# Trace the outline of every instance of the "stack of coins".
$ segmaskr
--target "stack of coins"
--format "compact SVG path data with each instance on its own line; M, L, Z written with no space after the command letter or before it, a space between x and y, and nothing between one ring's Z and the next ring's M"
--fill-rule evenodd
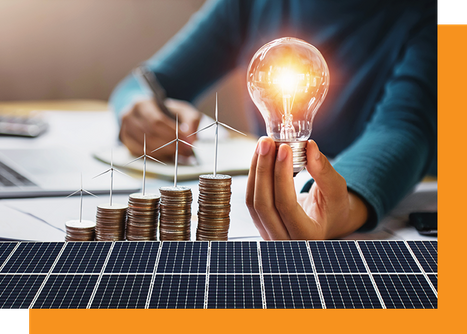
M187 187L180 186L176 187L164 187L160 189L161 196L160 223L160 241L176 240L181 241L186 240L190 240L191 232L191 212L192 196L191 189Z
M157 226L159 215L159 207L160 195L136 193L129 196L127 225L126 232L126 239L130 241L136 241L157 240Z
M201 175L199 178L199 197L198 204L199 204L198 215L197 240L218 240L220 241L228 239L228 233L230 222L230 218L231 176L218 174L215 176L211 174L209 175Z
M95 235L95 229L96 223L91 221L85 220L70 220L65 223L66 228L66 232L65 241L94 241Z
M97 205L96 226L96 241L111 241L124 240L125 225L126 219L127 207L126 205L118 204L109 205L107 204Z

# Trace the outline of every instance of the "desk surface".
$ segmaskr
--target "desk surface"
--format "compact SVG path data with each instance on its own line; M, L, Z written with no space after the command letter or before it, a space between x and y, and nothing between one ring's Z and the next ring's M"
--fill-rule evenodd
M38 148L64 146L68 148L84 151L89 154L99 148L108 148L117 145L117 125L111 112L105 112L102 103L93 104L89 103L87 108L82 107L82 101L71 101L69 108L59 100L56 105L68 111L50 111L46 112L50 127L48 132L36 139L5 137L0 137L0 148ZM77 219L79 208L79 197L71 198L50 198L12 199L0 200L0 238L6 239L48 241L63 241L66 220ZM419 235L415 229L407 224L409 212L426 210L437 211L437 182L423 182L385 218L374 231L367 233L354 233L345 239L395 239L418 240L423 239L436 240L436 237L426 237ZM247 176L234 176L232 184L232 198L231 225L228 239L235 240L262 240L250 217L244 200ZM96 206L108 201L108 196L99 196L95 198L86 195L83 202L83 219L95 220ZM192 188L193 196L192 239L195 235L198 189L196 180L181 183ZM157 192L160 187L170 185L171 182L155 179L148 179L146 185L148 192ZM295 178L297 191L311 177L304 171ZM127 195L118 195L113 198L115 202L127 203ZM69 111L78 107L86 112ZM94 105L99 112L90 111Z

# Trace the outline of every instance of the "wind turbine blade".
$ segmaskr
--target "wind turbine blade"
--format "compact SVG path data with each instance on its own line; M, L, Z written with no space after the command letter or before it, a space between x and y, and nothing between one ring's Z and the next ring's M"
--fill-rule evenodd
M67 198L72 196L76 194L82 190L83 189L80 189L76 191L66 197Z
M211 127L217 123L214 122L210 124L209 125L204 127L205 128L200 129L193 133L187 136L188 137L189 137L205 130Z
M238 133L242 135L247 136L247 135L227 125L221 122L219 122L219 124L229 129Z
M83 189L83 193L84 192L97 198L97 196L92 193L88 191Z
M186 145L190 146L194 148L197 148L195 146L187 142L180 139L178 140Z
M122 166L124 167L140 159L144 157L144 155L139 156L141 157L136 158L129 162Z
M166 165L165 163L161 161L150 156L148 156L146 157L152 160L161 164Z
M215 119L217 123L218 121L218 95L216 91L216 102L215 115Z
M161 149L172 144L173 143L177 141L177 139L175 139L166 144L150 152L152 153Z
M108 169L105 171L93 177L93 179L98 177L112 170L111 169L110 167L109 169Z

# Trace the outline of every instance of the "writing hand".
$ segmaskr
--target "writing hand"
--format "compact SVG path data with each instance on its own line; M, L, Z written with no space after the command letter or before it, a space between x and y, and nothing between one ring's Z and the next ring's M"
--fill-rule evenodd
M155 102L151 99L140 101L134 104L130 111L123 115L120 130L120 139L125 144L132 154L140 156L143 152L143 134L145 133L147 137L147 142L148 154L152 150L157 148L175 139L175 121L160 111ZM179 115L179 138L191 143L195 140L196 136L186 137L190 134L196 131L202 114L189 103L185 101L172 99L166 99L165 103L170 111ZM166 161L173 161L175 149L175 145L170 145L151 154L154 158ZM191 147L184 145L179 145L179 153L184 156L191 156L193 153Z

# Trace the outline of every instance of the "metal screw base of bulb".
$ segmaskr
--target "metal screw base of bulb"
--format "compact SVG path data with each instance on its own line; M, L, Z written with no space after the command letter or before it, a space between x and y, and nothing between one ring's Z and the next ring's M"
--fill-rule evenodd
M293 156L293 175L294 177L301 171L306 167L306 161L307 163L306 154L306 149L307 141L296 141L290 142L280 141L276 141L276 150L278 149L281 144L285 144L291 147L292 148Z

